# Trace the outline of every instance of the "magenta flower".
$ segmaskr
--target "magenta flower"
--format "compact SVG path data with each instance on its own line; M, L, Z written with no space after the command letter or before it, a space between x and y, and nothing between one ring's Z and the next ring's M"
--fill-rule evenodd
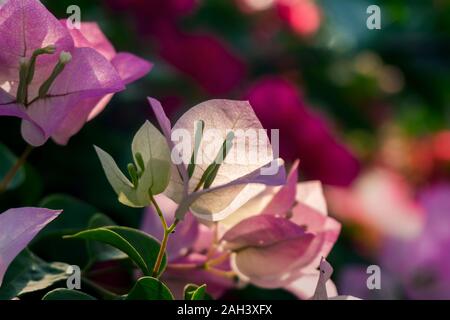
M317 270L321 259L329 254L340 232L340 223L327 216L325 199L319 182L297 183L297 162L291 170L286 186L280 187L269 187L263 192L251 200L228 218L220 222L221 231L225 232L222 239L225 243L225 248L234 252L231 261L233 269L241 278L259 286L267 288L278 288L283 287L291 291L301 298L307 298L311 297L318 280L319 274ZM331 283L330 294L334 294L335 289Z
M229 48L218 38L208 34L192 34L182 32L171 26L161 27L157 34L157 39L159 44L161 57L181 72L192 78L195 81L207 92L214 95L227 93L236 87L244 78L246 71L246 67L243 61Z
M347 147L337 141L323 119L309 110L293 84L279 77L270 77L255 83L248 91L245 97L248 98L258 117L266 129L280 129L280 156L287 160L302 159L302 170L309 179L317 179L326 184L337 185L349 185L359 172L359 162Z
M58 143L63 144L82 127L85 121L95 116L105 106L107 97L101 101L106 95L123 90L125 84L145 74L149 68L149 64L128 54L116 54L96 26L92 24L84 24L82 30L69 32L65 24L59 21L37 0L14 1L10 0L0 5L0 47L4 49L0 54L0 116L10 116L22 118L22 136L30 145L39 146L43 144L51 137ZM96 109L97 103L102 103ZM129 70L125 71L125 65Z
M14 259L27 245L36 235L44 227L58 216L63 211L57 211L40 208L23 207L25 208L10 209L0 215L0 286L1 286L3 278L9 265Z

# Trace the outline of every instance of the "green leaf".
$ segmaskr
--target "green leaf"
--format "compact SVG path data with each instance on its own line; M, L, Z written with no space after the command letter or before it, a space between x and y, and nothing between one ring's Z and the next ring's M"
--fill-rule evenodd
M149 191L153 196L164 191L169 183L171 168L171 162L169 148L166 140L159 130L156 129L150 122L146 121L138 131L134 137L132 144L132 152L134 163L128 166L133 181L131 182L118 167L114 159L107 153L98 147L94 146L108 180L111 185L118 196L118 201L127 206L134 207L143 207L148 206L151 202L149 198Z
M59 281L66 280L69 275L65 273L69 265L62 263L55 262L53 263L48 263L37 257L30 251L25 248L16 258L9 267L4 279L3 284L0 288L0 300L8 300L23 294L44 289Z
M17 160L17 157L4 145L0 143L0 182L4 178L11 168L13 167ZM25 172L23 167L18 170L18 171L12 180L7 187L7 190L11 190L17 188L24 181L25 177Z
M137 166L140 167L138 158L140 157L145 165L145 169L140 178L137 190L137 196L140 202L145 205L151 204L148 196L149 190L153 196L164 191L169 183L171 168L170 152L166 140L160 131L147 120L134 136L132 144L132 150L133 158ZM140 156L136 157L138 153Z
M146 206L139 204L136 196L136 192L132 183L128 179L122 172L117 165L113 158L107 153L101 149L96 146L94 146L101 163L107 179L118 196L118 201L127 206L134 207L141 207Z
M111 226L113 227L105 227L83 231L74 235L65 237L70 239L77 238L102 242L112 246L127 254L130 259L140 268L145 275L151 275L156 261L160 246L160 243L154 238L139 230L125 227ZM163 271L166 265L166 257L165 254L161 264L160 273Z
M105 244L95 241L87 241L87 247L91 261L105 261L125 259L127 258L127 255L121 251L109 245ZM94 215L91 219L89 223L89 229L95 229L101 227L116 226L115 222L105 215L99 213Z
M168 287L157 279L152 277L144 277L139 279L135 285L124 299L128 300L174 300L173 296Z
M184 289L184 299L187 300L212 300L211 296L206 292L206 284L204 284L200 286L193 284L187 284Z
M43 300L96 300L95 298L85 293L79 291L66 289L62 288L58 288L58 289L53 290L46 294L42 299Z

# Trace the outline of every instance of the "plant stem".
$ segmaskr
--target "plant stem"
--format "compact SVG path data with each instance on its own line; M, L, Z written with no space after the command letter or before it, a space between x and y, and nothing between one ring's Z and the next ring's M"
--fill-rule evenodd
M163 227L165 231L168 229L167 223L161 210L155 199L151 193L149 193L149 196L152 203L155 208L160 219Z
M6 191L9 185L17 173L19 169L23 166L27 159L29 155L33 149L34 148L29 145L28 144L26 148L20 157L7 173L3 179L0 183L0 193Z
M157 258L156 263L155 263L152 275L153 277L157 277L160 269L161 265L166 249L169 236L170 232L169 234L166 229L164 232L164 235Z
M152 276L157 278L161 265L166 249L169 236L175 229L180 220L176 219L175 219L174 223L168 228L167 227L164 231L164 235L160 248L155 265L153 271Z
M180 220L176 219L170 227L168 227L167 223L161 210L159 206L151 193L149 193L149 196L152 203L161 221L164 230L164 234L158 254L157 258L152 274L153 277L157 277L160 269L165 252L167 247L167 243L170 235L175 229Z

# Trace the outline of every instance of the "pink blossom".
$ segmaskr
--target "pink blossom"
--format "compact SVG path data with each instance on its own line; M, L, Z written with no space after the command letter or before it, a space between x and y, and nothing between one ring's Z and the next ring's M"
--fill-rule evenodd
M280 187L269 187L263 192L251 200L228 218L220 222L221 230L224 234L222 239L225 243L225 248L234 252L231 262L233 269L241 278L259 286L267 288L276 288L283 287L291 291L301 298L308 298L312 296L319 274L317 270L321 258L327 256L336 241L340 231L340 223L327 216L326 205L319 182L296 183L297 179L297 162L292 169L289 175L287 185Z
M10 209L0 214L0 286L1 286L3 278L10 264L14 259L28 244L36 235L44 227L58 216L63 211L57 211L40 208L23 207L25 208Z
M124 52L117 53L113 46L102 32L97 23L93 22L85 22L81 24L81 29L68 29L74 39L75 47L89 47L94 49L101 54L115 67L125 86L146 75L152 69L152 64L130 53ZM60 144L66 144L69 138L78 132L86 122L91 120L104 110L106 106L112 98L114 94L109 94L102 97L85 99L79 103L78 107L73 109L67 116L53 136L53 139ZM66 25L65 21L61 22Z
M2 35L0 47L5 48L0 55L0 116L14 116L22 119L22 135L27 142L34 146L42 146L51 136L57 143L65 144L72 135L79 131L85 122L99 113L110 99L109 94L123 90L125 84L133 81L148 72L150 65L146 62L129 54L122 53L116 54L96 24L83 24L81 30L69 30L64 23L59 22L38 0L13 1L9 0L0 5L0 31ZM11 33L10 30L19 30Z
M263 79L257 82L248 90L246 95L260 120L266 129L280 129L280 156L287 160L302 159L302 170L308 179L316 179L326 184L345 186L351 183L359 171L359 162L346 146L338 142L324 120L310 110L305 104L297 89L293 84L282 78L273 76Z
M192 282L199 284L206 282L209 291L217 298L226 290L249 282L265 288L285 288L301 298L308 298L312 296L319 278L318 266L322 257L327 256L336 240L340 230L340 224L327 216L325 200L319 182L297 183L297 163L290 172L287 183L281 187L270 187L250 200L226 219L221 221L214 227L199 224L189 212L169 240L169 246L167 251L169 264L162 278L175 292L179 297L185 284ZM163 232L154 209L148 208L142 226L143 230L161 240ZM162 194L156 198L169 224L174 219L177 205ZM336 295L336 288L332 282L328 282L327 287L330 295ZM240 282L233 281L233 272L239 278Z

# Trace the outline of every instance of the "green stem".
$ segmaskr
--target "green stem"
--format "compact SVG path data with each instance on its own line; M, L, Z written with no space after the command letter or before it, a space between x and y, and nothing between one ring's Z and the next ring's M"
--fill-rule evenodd
M166 249L169 236L170 233L167 232L167 230L165 230L163 239L161 243L160 249L158 253L157 259L155 264L154 267L152 274L153 277L158 277L159 272L162 262Z
M157 277L158 275L167 246L168 240L170 235L175 229L180 220L176 219L170 227L168 226L163 214L153 195L149 191L149 197L161 221L164 230L164 234L158 254L157 258L152 274L153 277Z
M163 226L164 230L167 230L168 227L163 214L160 208L152 194L149 191L149 196L152 203L155 208Z
M180 220L176 219L175 219L174 223L168 228L165 228L163 238L157 258L153 271L152 276L154 277L158 277L159 272L162 262L167 246L168 240L170 235L175 229Z
M0 183L0 193L6 191L9 185L21 167L23 166L27 159L33 148L29 145L28 145L25 150L20 157L13 166L8 172Z

